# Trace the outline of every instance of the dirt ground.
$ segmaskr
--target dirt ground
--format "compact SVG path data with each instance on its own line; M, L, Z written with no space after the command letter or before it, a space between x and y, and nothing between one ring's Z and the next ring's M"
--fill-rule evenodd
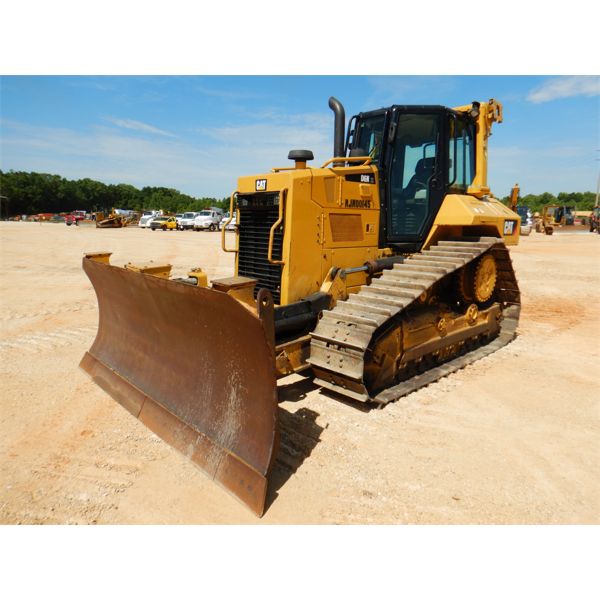
M210 279L232 274L232 255L221 254L219 233L155 232L134 228L107 230L50 223L4 223L0 223L1 263L0 346L2 386L0 420L0 523L110 523L201 523L341 523L352 524L393 523L467 524L500 523L600 523L600 236L583 232L550 236L533 233L511 251L522 292L523 307L518 339L500 351L381 410L365 411L320 392L309 379L297 376L281 381L282 450L273 472L266 515L259 519L115 403L78 368L79 361L94 339L97 323L96 297L80 266L83 251L111 250L113 265L152 259L173 263L175 275L184 275L191 266L204 266Z

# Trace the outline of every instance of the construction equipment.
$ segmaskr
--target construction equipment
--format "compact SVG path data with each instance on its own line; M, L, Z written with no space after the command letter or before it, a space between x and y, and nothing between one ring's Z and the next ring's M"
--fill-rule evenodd
M590 216L589 229L591 233L595 231L600 234L600 206L595 206L592 210Z
M583 230L585 226L575 224L575 207L555 204L548 204L543 207L542 213L535 225L536 232L551 235L556 231L570 231Z
M520 193L520 189L518 183L516 183L511 190L509 197L509 206L512 211L517 212L518 201Z
M520 190L518 183L516 183L511 190L509 197L509 208L520 216L521 220L520 225L520 236L526 236L530 235L533 225L533 218L530 209L526 206L522 205L518 205Z
M113 210L108 216L101 219L97 218L96 223L96 228L120 228L126 226L127 219L125 216L115 213Z
M269 173L239 178L237 190L231 195L229 218L220 231L223 250L235 254L235 275L208 283L205 272L198 267L182 278L170 278L171 264L110 266L109 253L86 254L82 264L96 291L99 307L99 334L80 364L108 393L157 434L176 447L257 514L264 512L268 478L278 447L277 378L311 369L316 383L340 397L381 407L494 351L514 338L520 310L520 294L507 246L518 243L520 218L493 196L487 182L488 140L493 123L502 121L502 105L494 100L457 107L397 105L353 116L345 138L345 112L339 100L329 99L335 117L334 156L318 169L306 166L314 158L310 150L290 150L294 166L275 168ZM235 215L237 222L234 247L227 244L226 230Z
M134 211L115 209L113 208L109 215L105 217L103 213L96 213L96 228L117 228L126 227L129 225L137 225L140 218L140 214Z

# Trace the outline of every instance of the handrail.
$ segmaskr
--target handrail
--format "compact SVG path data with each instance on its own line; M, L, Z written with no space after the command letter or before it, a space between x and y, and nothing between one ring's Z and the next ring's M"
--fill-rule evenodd
M456 182L457 176L457 131L458 125L457 127L458 122L455 114L451 112L450 117L454 121L453 142L453 159L452 157L453 163L453 177L452 181L448 183L448 187L451 187Z
M225 236L226 231L227 227L233 219L234 214L233 210L234 204L234 198L238 192L236 190L231 194L230 201L230 216L226 223L222 225L221 236L221 243L223 252L237 253L239 251L236 249L227 249L226 245Z
M373 159L367 155L362 157L335 157L330 159L323 164L320 168L324 168L328 165L332 163L349 162L361 162L362 164L355 166L365 166L371 164Z
M282 265L286 263L282 260L273 260L272 257L274 235L276 228L280 226L283 220L284 214L284 205L287 194L287 188L285 188L280 191L279 196L279 215L278 220L274 223L270 229L268 247L268 251L267 258L269 263L273 264Z

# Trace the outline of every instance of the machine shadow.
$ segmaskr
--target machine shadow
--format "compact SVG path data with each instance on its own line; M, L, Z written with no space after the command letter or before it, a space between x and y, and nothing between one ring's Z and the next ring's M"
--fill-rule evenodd
M279 429L280 435L278 452L270 475L265 508L266 512L278 496L278 490L282 488L290 478L300 467L319 442L321 434L325 428L317 424L316 420L320 415L316 411L303 407L293 412L279 406L278 411ZM301 400L318 387L313 383L312 378L307 377L292 383L280 385L278 391L279 402L297 402Z
M320 415L315 411L303 407L292 413L285 409L279 407L278 413L280 433L279 449L270 475L265 508L266 512L278 496L278 490L282 488L290 478L300 467L320 441L320 437L325 428L317 424L316 420Z
M313 381L312 376L303 376L301 380L290 383L279 385L277 389L279 403L284 402L297 402L303 399L311 392L319 388Z
M303 379L292 383L278 386L278 392L279 402L296 402L303 399L312 391L318 389L320 394L332 399L333 401L347 405L361 412L367 413L373 410L382 408L382 406L372 403L364 403L336 393L314 383L312 374L307 373L303 375Z
M269 478L269 482L265 507L265 513L278 496L278 492L287 482L309 456L320 441L321 435L325 428L317 424L318 412L305 407L300 408L293 413L279 405L278 413L280 436L279 450ZM311 392L318 389L333 401L340 402L362 412L369 412L377 407L349 399L324 389L314 383L312 376L306 376L299 380L291 383L278 386L278 392L279 402L297 402L303 399Z

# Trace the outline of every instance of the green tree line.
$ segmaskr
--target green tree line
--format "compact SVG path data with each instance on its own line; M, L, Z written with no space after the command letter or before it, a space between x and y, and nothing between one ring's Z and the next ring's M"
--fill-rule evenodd
M1 214L3 218L26 214L70 212L78 209L93 212L97 211L108 212L112 207L139 211L161 209L168 212L198 211L209 206L217 206L225 209L229 208L229 198L194 197L171 188L146 186L140 189L128 184L107 184L87 178L76 180L69 180L58 175L32 172L12 171L4 172L0 171ZM595 194L591 192L561 192L556 195L546 192L538 195L527 194L520 197L519 204L528 206L533 212L540 212L545 204L555 204L575 206L577 210L590 210L595 204ZM502 200L508 203L508 195Z
M580 211L591 210L595 205L596 194L592 192L561 192L556 195L547 192L538 195L532 194L521 195L517 204L529 207L532 212L541 212L544 205L551 204L555 204L574 207L575 210ZM508 195L501 200L508 205L509 199Z
M69 180L58 175L32 172L12 171L4 172L0 170L1 217L5 218L23 214L58 213L79 210L108 212L112 207L137 211L161 209L168 212L178 213L188 211L197 211L210 206L229 208L229 198L194 197L171 188L146 186L140 189L128 184L107 184L87 178L76 180Z

